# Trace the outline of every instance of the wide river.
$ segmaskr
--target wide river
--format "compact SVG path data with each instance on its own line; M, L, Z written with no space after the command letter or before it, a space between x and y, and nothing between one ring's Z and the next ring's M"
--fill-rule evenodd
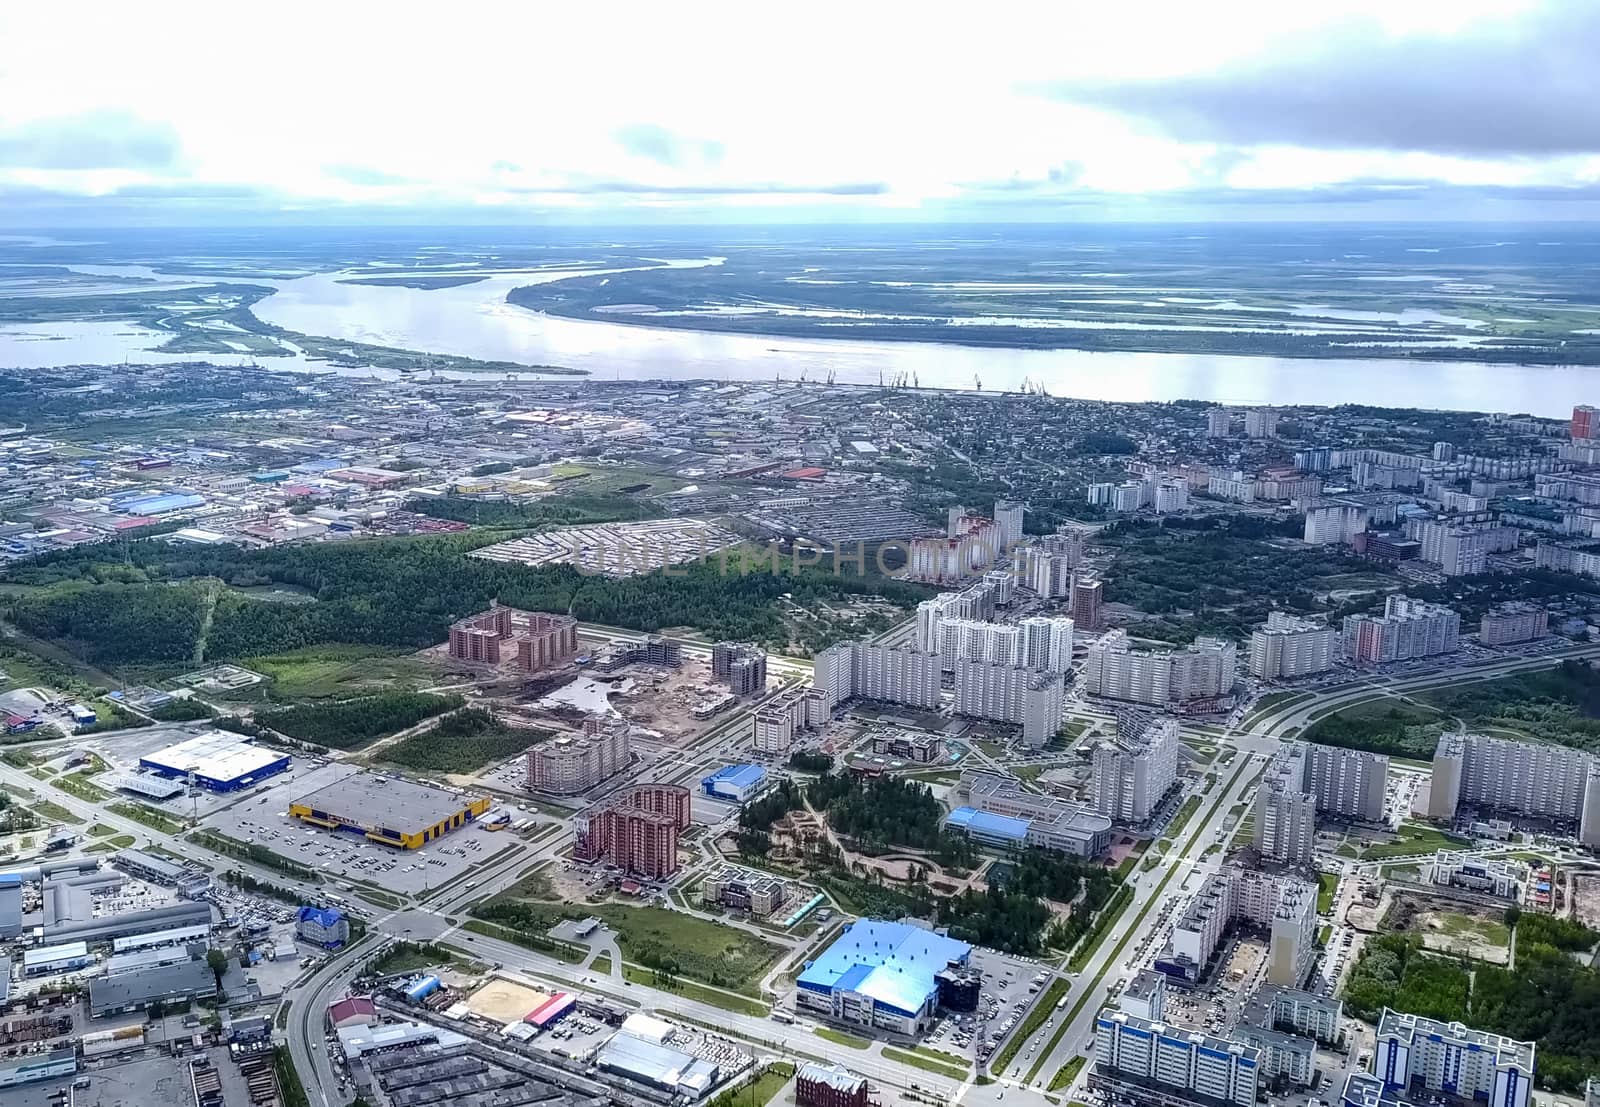
M511 288L571 276L570 271L501 273L472 284L429 290L341 282L348 274L325 274L286 280L251 280L278 289L254 307L261 319L293 331L429 352L584 369L595 379L662 379L795 380L804 372L809 380L870 384L903 376L923 387L1019 391L1026 379L1057 396L1123 401L1210 400L1227 403L1320 404L1359 403L1403 407L1520 412L1559 417L1600 395L1600 369L1365 358L1308 359L1172 353L1117 353L959 346L950 344L718 334L555 318L510 305L504 298ZM149 351L159 339L137 328L111 323L0 328L0 365L56 365L82 361L177 361ZM261 359L265 368L308 368L297 359ZM716 264L716 258L675 262L680 265Z

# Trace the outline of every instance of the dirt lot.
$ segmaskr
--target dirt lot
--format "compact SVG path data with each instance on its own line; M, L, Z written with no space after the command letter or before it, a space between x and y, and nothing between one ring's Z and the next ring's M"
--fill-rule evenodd
M1579 920L1592 927L1600 927L1600 872L1571 872L1571 881L1574 912Z
M1508 964L1510 933L1499 912L1453 904L1449 909L1413 896L1396 896L1384 921L1383 928L1414 933L1420 936L1428 949L1444 953L1467 956L1493 964Z

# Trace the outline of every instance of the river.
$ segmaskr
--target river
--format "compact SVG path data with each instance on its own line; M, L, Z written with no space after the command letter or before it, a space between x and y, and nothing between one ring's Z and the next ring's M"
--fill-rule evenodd
M871 384L903 376L925 387L1016 391L1028 380L1056 396L1122 401L1210 400L1230 404L1374 404L1387 406L1532 413L1558 418L1600 395L1600 378L1594 368L1366 358L1286 358L1174 353L1087 352L1059 349L1011 349L945 344L720 334L557 318L510 305L504 298L512 287L570 277L580 270L529 270L440 290L348 283L351 273L331 273L291 279L253 280L277 290L254 306L260 319L292 331L435 353L584 369L595 379L796 380L803 372L812 381ZM0 366L37 366L89 362L194 360L150 352L161 336L127 324L95 323L0 327ZM312 369L299 358L262 358L263 368ZM719 263L719 258L667 262L684 267Z

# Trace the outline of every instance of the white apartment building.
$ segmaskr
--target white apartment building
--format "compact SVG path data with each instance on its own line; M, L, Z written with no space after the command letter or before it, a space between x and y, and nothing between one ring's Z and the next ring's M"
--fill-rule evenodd
M772 698L755 711L753 717L753 748L760 753L784 754L789 752L798 733L825 726L831 715L825 694L812 687L790 689Z
M1498 646L1533 640L1546 634L1548 630L1548 614L1544 608L1534 603L1518 601L1501 604L1487 612L1480 619L1479 637L1481 645Z
M1261 1077L1260 1051L1245 1044L1141 1018L1126 1011L1106 1007L1096 1017L1093 1066L1088 1077L1088 1086L1114 1101L1181 1103L1217 1103L1254 1107Z
M1450 489L1442 491L1438 496L1443 510L1469 513L1488 511L1490 498Z
M941 665L938 655L856 641L836 645L820 652L814 659L814 685L822 694L829 711L848 700L861 698L927 709L939 706Z
M1096 809L1099 814L1125 825L1141 825L1147 822L1163 800L1178 785L1179 737L1177 720L1165 717L1145 719L1128 714L1119 719L1117 737L1103 741L1095 748L1092 759Z
M1312 507L1306 511L1303 538L1305 542L1323 545L1351 545L1355 536L1367 530L1369 515L1367 508L1361 505L1335 502Z
M1268 776L1262 783L1256 795L1254 818L1253 845L1264 858L1287 864L1306 865L1311 862L1314 854L1317 810L1314 796L1298 789L1289 774L1278 775L1269 767Z
M1255 498L1256 480L1253 476L1240 471L1213 472L1208 481L1207 491L1211 496L1243 503L1253 502Z
M1224 408L1212 408L1207 413L1207 426L1206 431L1207 437L1216 438L1225 438L1229 436L1231 420L1231 412Z
M1568 572L1593 578L1600 578L1600 550L1591 549L1577 546L1559 545L1541 540L1536 547L1536 567L1543 569Z
M1329 671L1339 651L1339 632L1324 624L1280 611L1269 612L1266 624L1252 632L1248 666L1253 675L1264 680L1289 679Z
M1460 805L1531 816L1564 820L1576 824L1579 841L1586 845L1600 845L1600 765L1586 752L1555 744L1522 742L1484 734L1448 733L1439 737L1433 761L1428 815L1435 820L1452 821Z
M1477 574L1486 571L1489 550L1488 535L1484 530L1435 520L1421 522L1412 527L1413 537L1421 543L1420 560L1439 565L1446 577Z
M1086 694L1158 706L1226 695L1232 688L1237 678L1237 647L1230 641L1202 637L1182 650L1134 650L1124 630L1113 630L1089 647L1083 674L1083 687Z
M1245 436L1254 439L1276 438L1279 415L1275 410L1266 408L1251 408L1245 410L1244 421Z
M1460 618L1458 613L1448 608L1398 595L1389 595L1386 600L1384 615L1351 615L1344 619L1342 631L1346 656L1358 663L1375 664L1435 655L1459 649Z
M1155 968L1175 978L1194 982L1200 979L1232 923L1239 921L1270 931L1267 980L1276 985L1297 989L1310 971L1315 958L1317 885L1294 876L1230 867L1209 876L1175 921L1165 949L1155 959Z
M1018 623L1022 636L1020 665L1036 671L1067 672L1070 668L1073 655L1074 625L1072 618L1064 617L1031 616Z
M1302 742L1288 742L1269 766L1257 795L1255 807L1254 845L1267 859L1304 866L1312 861L1318 814L1374 823L1383 821L1389 759L1385 755Z
M1025 504L1007 500L997 500L994 505L994 521L999 526L1001 540L1004 548L1008 549L1022 541L1024 530L1024 520Z
M1465 1100L1485 1100L1490 1107L1529 1107L1535 1075L1535 1043L1519 1041L1456 1023L1447 1023L1410 1013L1385 1009L1379 1019L1372 1061L1372 1073L1381 1083L1384 1091L1407 1089L1418 1083L1429 1091L1446 1094Z
M1159 479L1154 483L1151 498L1151 503L1157 515L1186 511L1189 506L1189 491L1186 479Z
M1059 672L1037 671L1016 665L961 659L955 665L955 714L1021 725L1024 744L1037 749L1046 745L1060 728L1065 701L1065 681Z

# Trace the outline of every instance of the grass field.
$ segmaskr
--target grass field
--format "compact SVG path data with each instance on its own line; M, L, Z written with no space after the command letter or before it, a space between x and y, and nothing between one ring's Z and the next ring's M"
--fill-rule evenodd
M1327 914L1332 908L1339 880L1338 875L1330 873L1318 873L1319 887L1317 909L1319 914Z
M1371 845L1362 850L1360 855L1362 860L1377 860L1421 854L1431 854L1440 849L1461 849L1471 845L1470 841L1418 824L1406 823L1401 826L1398 840Z
M1199 795L1191 795L1184 802L1172 818L1164 832L1166 836L1175 838L1184 828L1200 806L1201 800Z
M292 700L352 696L365 691L419 688L435 682L440 674L429 664L403 652L363 646L343 645L321 645L278 654L247 659L240 665L269 677L272 682L268 691L273 699ZM260 687L252 687L242 691L232 698L252 700L263 696Z
M81 824L84 820L80 818L65 808L53 802L46 800L33 805L33 813L46 822L53 822L75 824Z
M1068 968L1072 973L1080 972L1103 942L1112 927L1133 899L1133 889L1125 884L1114 895L1096 917L1089 932L1081 942L1069 961Z
M600 974L610 974L612 970L612 959L610 953L603 953L594 960L590 966L591 971Z
M868 1040L840 1031L824 1027L816 1027L813 1033L827 1041L853 1049L864 1050L870 1048L872 1043Z
M1052 1092L1064 1090L1072 1085L1088 1059L1082 1055L1072 1057L1062 1066L1052 1078L1047 1090Z
M111 812L133 820L167 834L179 834L186 828L184 824L143 804L125 801L111 804L107 809Z
M669 984L659 983L655 971L646 967L624 963L623 978L634 983L665 989L686 998L752 1017L767 1017L770 1013L770 1008L757 1000L730 994L716 988L707 987L681 976L674 977Z
M792 1063L777 1062L768 1066L752 1081L724 1092L711 1102L709 1107L734 1107L741 1105L761 1107L773 1099L794 1076L795 1067Z
M969 1071L964 1067L956 1067L952 1064L941 1063L926 1055L899 1049L884 1047L881 1052L883 1057L957 1081L964 1080Z

